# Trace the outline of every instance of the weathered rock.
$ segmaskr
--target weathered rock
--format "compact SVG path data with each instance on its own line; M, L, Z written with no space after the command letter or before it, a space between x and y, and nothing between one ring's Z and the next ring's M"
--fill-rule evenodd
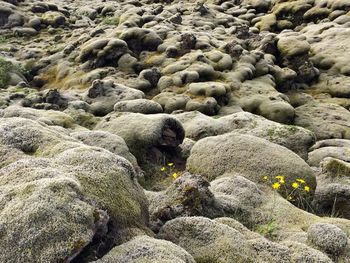
M140 236L128 242L116 247L109 252L106 256L99 260L93 262L100 263L106 263L123 262L127 263L136 262L153 262L176 263L193 263L195 262L192 256L182 248L168 241L151 238L147 236Z
M202 217L184 217L172 220L166 223L160 231L159 236L160 237L170 241L182 247L193 256L196 261L213 262L255 262L256 258L256 255L251 247L239 232L227 226Z
M130 100L119 102L117 102L114 106L114 111L119 112L132 112L146 114L151 114L162 113L163 109L161 105L153 101L144 99L136 99L134 100Z
M350 119L350 112L344 108L335 104L311 102L296 108L296 112L295 125L301 126L310 130L314 132L318 140L338 138L341 139L350 139L350 128L348 120Z
M90 111L95 115L99 116L103 116L113 111L114 106L117 102L136 99L142 99L144 96L144 92L134 89L128 87L120 84L116 84L112 81L105 81L95 80L92 84L85 97L85 101L90 104Z
M3 238L2 245L10 249L3 250L2 258L8 259L13 262L20 262L18 256L28 262L69 260L79 255L79 257L92 256L87 248L96 248L93 253L99 254L116 242L130 238L131 232L127 228L134 227L146 230L147 210L144 196L141 189L134 180L134 173L130 164L125 160L99 148L77 147L77 148L63 152L54 159L32 159L22 160L11 164L1 169L2 205L2 223L7 234ZM16 198L9 202L7 197L16 192ZM31 235L22 236L23 232L29 233L33 231ZM16 224L11 223L16 218ZM38 251L34 255L31 251ZM15 211L21 209L20 213ZM26 207L26 211L21 208Z
M125 113L119 112L117 113L111 113L103 118L99 124L95 128L95 130L103 130L117 135L123 138L128 146L132 154L136 157L139 164L144 170L149 171L149 175L153 175L158 169L158 167L164 160L166 152L170 152L180 145L184 138L184 131L179 121L172 117L164 114L150 114L146 115L138 113Z
M114 134L108 132L100 131L83 131L81 132L75 132L70 134L72 137L81 141L85 144L90 146L94 146L103 148L111 152L123 157L132 163L136 167L138 166L136 159L130 152L124 140L120 137Z
M205 138L197 142L192 149L191 154L187 163L187 169L192 173L197 173L202 175L211 180L226 173L237 173L256 183L262 183L264 175L273 178L278 175L284 175L286 182L286 191L293 191L291 184L297 179L304 179L310 187L311 193L313 192L316 186L316 181L312 171L308 165L298 156L289 150L285 148L254 136L230 134L223 135ZM275 160L279 160L277 164Z
M327 255L318 250L312 248L304 244L296 242L286 241L288 242L283 242L282 244L286 246L290 249L291 253L291 261L296 263L307 262L312 262L329 263L333 262Z
M344 250L347 244L348 239L346 233L336 226L334 225L322 223L318 223L310 226L308 230L308 240L312 246L333 256L337 256L341 254Z
M264 262L272 262L276 263L278 262L282 262L286 263L291 262L291 253L288 247L279 244L268 240L264 238L259 238L257 239L252 239L247 242L253 247L253 248L256 252L258 256L258 258L262 260Z
M326 158L330 157L334 158L348 162L350 162L350 148L346 147L324 147L311 151L308 155L308 162L310 165L318 167L322 161Z
M118 59L124 54L128 52L127 42L116 38L93 38L86 42L82 47L79 55L78 60L82 62L89 61L92 67L100 67L108 65L117 65Z
M58 27L65 24L66 22L66 18L62 13L54 11L47 11L49 12L45 12L41 18L42 18L42 22L47 25L49 25L53 27Z
M262 117L246 112L239 112L218 118L212 118L197 112L191 112L189 113L183 113L174 115L183 125L186 132L186 137L194 140L198 140L209 136L213 136L233 132L240 134L248 134L263 138L292 150L306 160L309 147L314 143L315 139L313 134L307 130L296 126L285 125L270 121Z

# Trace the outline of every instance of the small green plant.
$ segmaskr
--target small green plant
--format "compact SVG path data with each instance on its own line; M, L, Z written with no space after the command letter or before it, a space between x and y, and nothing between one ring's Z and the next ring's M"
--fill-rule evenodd
M5 43L6 43L7 39L5 36L0 36L0 44Z
M258 225L255 230L257 232L267 238L272 239L275 237L275 233L278 228L278 225L275 219L274 218L270 218L267 222L267 223L262 225Z
M271 140L272 138L275 133L275 129L273 128L271 128L267 130L267 134L270 138Z
M287 128L292 134L296 133L298 130L298 128L296 126L292 125L288 125Z
M10 79L10 77L8 73L11 69L13 66L14 65L10 62L0 57L0 88L4 88L7 84Z
M106 17L102 20L102 24L109 25L118 25L119 23L119 17L111 16L113 17Z

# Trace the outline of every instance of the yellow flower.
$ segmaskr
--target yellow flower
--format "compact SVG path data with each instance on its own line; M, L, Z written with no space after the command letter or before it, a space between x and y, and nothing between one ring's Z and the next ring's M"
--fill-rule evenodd
M299 188L299 183L295 182L292 184L292 187L296 189Z
M168 166L171 167L175 164L173 163L168 163Z
M172 176L175 180L178 176L178 174L177 173L173 173Z
M279 180L279 183L284 184L285 183L284 176L275 176L275 178Z
M293 197L292 196L288 196L287 199L287 200L291 200L289 201L293 200Z
M163 172L167 169L164 167L163 167L159 170Z
M272 187L272 188L277 190L278 189L280 188L281 184L278 182L277 182L273 184Z
M304 189L307 193L308 192L310 191L310 187L309 186L305 186Z
M268 179L268 176L263 176L263 179L266 180Z
M306 183L305 180L301 179L296 179L296 181L301 183L304 184Z

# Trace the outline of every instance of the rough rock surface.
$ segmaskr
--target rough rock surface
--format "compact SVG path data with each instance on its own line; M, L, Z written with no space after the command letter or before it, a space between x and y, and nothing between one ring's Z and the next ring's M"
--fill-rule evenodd
M139 236L132 240L114 248L110 253L101 259L94 262L99 263L106 263L123 262L127 263L136 262L153 262L176 263L194 263L195 261L191 255L182 248L170 242L163 240L159 240L145 236Z
M200 174L211 180L226 173L239 173L255 183L259 183L263 182L263 176L269 176L274 177L280 175L284 176L287 183L285 191L292 190L291 184L298 179L304 179L310 187L311 194L316 186L316 179L311 169L299 156L285 148L254 136L230 134L208 137L198 141L193 147L187 163L187 168L190 172Z

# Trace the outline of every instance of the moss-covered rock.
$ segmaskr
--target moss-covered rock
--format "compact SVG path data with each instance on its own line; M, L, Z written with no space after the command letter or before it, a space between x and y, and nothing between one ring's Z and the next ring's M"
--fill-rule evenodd
M1 57L0 58L0 88L4 88L6 86L10 79L10 77L8 73L11 68L13 67L12 63L7 61Z
M308 230L308 240L311 245L324 252L333 256L337 256L343 252L347 244L348 238L345 232L336 226L331 224L321 223L317 223L310 226Z
M60 126L64 128L74 128L76 125L73 118L66 114L62 112L51 110L41 110L29 108L20 107L20 106L15 105L6 108L3 113L3 118L8 118L19 117L42 122L50 126Z
M318 140L329 139L333 138L344 139L350 139L350 130L348 124L348 120L350 117L350 113L343 107L336 105L337 104L325 103L310 102L308 103L296 108L296 114L295 125L301 126L314 132Z
M305 180L310 188L310 193L304 193L308 196L312 195L316 186L316 180L310 167L297 155L284 147L271 143L266 140L257 137L246 135L227 134L206 138L198 141L193 147L187 163L187 169L192 173L197 173L202 175L211 180L226 173L237 173L256 183L260 183L264 182L263 177L266 176L273 178L279 175L285 176L285 189L287 193L293 191L292 184L297 179L301 179Z
M198 112L191 112L187 113L182 113L174 115L181 122L184 127L187 137L196 141L205 137L218 135L233 132L240 134L248 134L263 138L292 150L304 159L307 159L307 154L310 146L315 142L315 138L312 132L300 127L291 125L286 125L271 121L257 115L252 114L248 112L239 112L216 118L212 118Z
M309 152L308 157L308 162L310 165L318 167L324 159L329 158L329 157L338 159L346 162L350 162L350 147L334 147L330 146L328 147L322 147Z
M182 247L192 255L197 262L242 262L256 262L256 254L254 251L244 238L244 236L237 231L227 226L203 217L181 217L167 222L160 231L159 236L160 237L170 241Z
M78 60L82 62L88 62L91 67L101 67L107 65L116 65L120 57L128 52L128 48L126 42L120 39L114 38L93 38L88 41L82 45Z
M137 99L141 99L145 96L143 92L120 84L116 84L113 80L107 80L103 81L99 80L95 80L92 84L88 91L86 92L84 100L91 105L89 108L92 113L97 116L104 116L109 113L113 111L115 104L121 101L125 101Z
M291 261L294 263L310 262L311 263L332 263L333 261L325 254L318 250L312 248L302 243L289 241L285 241L287 242L282 242L282 244L290 249L291 253Z
M2 260L9 262L54 262L72 259L78 253L91 241L101 222L103 226L103 214L87 200L83 196L81 186L71 173L64 172L60 169L49 167L49 161L37 159L17 162L0 170L1 192L0 202L1 210L1 218L0 222L2 235L0 243Z
M133 100L130 100L118 102L114 105L114 111L119 112L132 112L146 114L153 114L160 113L164 112L162 106L158 103L154 101L145 99L137 99Z
M105 256L101 259L93 262L100 263L113 263L118 262L133 263L140 262L149 263L153 262L176 263L193 263L195 262L192 256L182 248L168 241L156 239L146 236L140 236L135 238L128 242L114 248Z
M111 113L102 119L102 120L95 128L95 130L102 130L110 132L123 138L131 151L136 157L140 164L145 163L145 153L155 147L164 147L175 148L184 140L184 131L179 121L172 117L164 114L152 114L146 115L138 113Z
M115 154L123 157L133 164L134 167L138 167L136 159L130 152L124 140L120 137L114 134L108 132L100 131L83 131L79 132L75 132L69 135L81 141L85 144L90 146L94 146L103 148Z

